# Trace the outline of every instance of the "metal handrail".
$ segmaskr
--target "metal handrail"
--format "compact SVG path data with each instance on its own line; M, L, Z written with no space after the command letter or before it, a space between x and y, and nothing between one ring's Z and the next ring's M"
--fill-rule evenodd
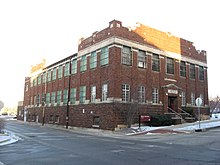
M180 111L185 113L183 114L186 114L191 117L193 117L193 116L184 110L178 107L179 110L182 110Z
M169 110L181 118L182 118L182 115L181 115L172 109L173 108L167 107L168 109Z

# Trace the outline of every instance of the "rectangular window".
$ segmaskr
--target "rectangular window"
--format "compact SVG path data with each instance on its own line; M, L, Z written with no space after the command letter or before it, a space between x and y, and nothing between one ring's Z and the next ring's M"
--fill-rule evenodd
M57 105L60 105L61 101L62 91L57 91Z
M192 79L195 79L195 64L190 64L190 76L188 76Z
M195 106L195 93L191 93L191 105L194 106Z
M34 106L38 105L37 104L37 96L35 94L34 99Z
M158 71L159 73L160 69L160 62L159 55L157 54L153 54L152 57L152 70L154 71Z
M43 73L43 78L42 83L46 83L46 72Z
M166 57L168 58L166 58L167 70L167 74L174 74L174 59Z
M58 68L58 78L61 79L63 75L63 66L61 64Z
M40 99L40 94L38 94L37 97L37 106L39 106L41 98Z
M93 127L99 127L100 123L100 117L98 116L93 116Z
M96 86L92 86L91 89L91 102L95 102L96 98Z
M130 100L130 86L127 84L123 84L122 87L122 101L127 102L131 101Z
M80 103L85 103L86 97L86 86L81 86L80 89Z
M157 88L153 88L152 91L152 103L158 104L159 102L159 98L158 89Z
M92 52L90 58L90 69L96 68L97 66L97 56L96 52Z
M123 46L122 53L122 64L131 66L132 64L132 55L131 48L126 46Z
M37 79L38 81L38 85L42 84L41 83L41 75L38 75Z
M70 92L71 92L70 95L70 100L71 104L75 104L76 102L76 88L72 88Z
M204 80L204 67L200 66L199 67L199 80Z
M68 90L66 89L67 90L63 90L63 104L66 105L67 105L68 99Z
M180 64L180 76L185 77L186 77L186 62L185 61L181 61Z
M57 70L57 68L54 68L52 72L52 80L56 80Z
M34 78L33 81L33 86L36 86L37 84L37 78Z
M86 71L87 67L87 56L85 55L81 57L80 68L80 70L81 72Z
M108 84L103 84L102 87L102 101L107 101L108 91Z
M65 67L64 76L69 76L70 74L70 63L69 62L65 64Z
M46 96L46 105L48 106L50 102L50 93L47 93Z
M185 92L182 92L182 106L186 106L186 97Z
M139 86L138 89L138 102L141 103L145 103L145 87L143 86Z
M52 92L51 95L51 104L54 105L55 104L56 92Z
M108 47L103 47L101 50L100 63L101 66L106 65L109 63L109 56Z
M142 68L146 68L147 64L147 59L146 52L141 50L139 50L138 53L138 67Z
M76 59L72 61L72 69L71 73L74 74L78 73L77 72L77 60Z
M47 82L50 82L51 80L51 71L50 69L47 73Z

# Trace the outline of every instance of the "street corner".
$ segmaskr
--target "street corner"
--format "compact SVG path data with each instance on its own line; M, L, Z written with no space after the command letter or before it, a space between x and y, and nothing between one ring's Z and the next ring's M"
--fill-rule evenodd
M0 146L1 146L7 142L10 141L11 137L9 135L5 134L0 134Z
M10 144L17 142L20 138L17 136L11 133L3 133L5 134L0 134L0 146L2 146Z
M155 129L153 130L147 130L135 132L129 133L125 135L131 136L144 135L150 135L165 134L179 134L190 133L186 131L179 131L168 129Z

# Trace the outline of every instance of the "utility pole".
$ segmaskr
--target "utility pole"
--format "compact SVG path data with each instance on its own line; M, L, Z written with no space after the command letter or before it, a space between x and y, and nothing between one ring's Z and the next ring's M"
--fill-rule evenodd
M72 64L71 63L72 57L70 57L69 62L69 69L68 84L68 95L67 104L66 119L66 129L68 129L69 123L69 115L70 101L70 96L71 92L70 94L71 86L71 76Z

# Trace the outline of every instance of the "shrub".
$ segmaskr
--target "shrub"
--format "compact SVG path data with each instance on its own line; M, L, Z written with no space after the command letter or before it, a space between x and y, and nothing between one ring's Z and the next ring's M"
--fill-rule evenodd
M2 133L4 128L5 124L3 119L0 119L0 133Z
M173 124L171 117L170 117L166 115L162 115L156 114L158 115L152 115L151 118L151 122L150 120L149 125L154 126L168 126Z

